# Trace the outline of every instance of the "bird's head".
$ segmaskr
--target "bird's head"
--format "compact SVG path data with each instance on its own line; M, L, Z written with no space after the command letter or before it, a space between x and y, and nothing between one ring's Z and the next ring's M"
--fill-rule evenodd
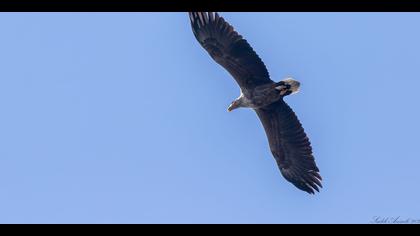
M237 99L235 100L234 100L228 108L227 110L230 112L233 110L238 108L241 107L242 103L242 100L241 99Z

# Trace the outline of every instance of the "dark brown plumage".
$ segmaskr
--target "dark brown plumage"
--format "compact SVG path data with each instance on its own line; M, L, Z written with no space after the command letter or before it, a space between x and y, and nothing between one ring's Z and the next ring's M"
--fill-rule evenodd
M255 110L262 123L266 133L271 151L284 178L302 190L313 194L314 190L319 191L322 179L313 157L310 142L293 110L284 102L283 97L295 92L299 86L298 81L287 80L276 83L271 80L268 72L263 62L245 39L234 30L232 26L216 13L192 12L189 15L193 32L197 40L216 62L226 69L233 77L241 88L241 96L230 106L239 107L249 107Z
M228 24L225 20L216 13L212 14L198 13L194 12L189 14L194 35L198 41L207 51L214 60L228 71L234 78L241 88L252 88L259 85L272 82L269 77L269 74L263 62L245 39L235 31L232 26Z
M319 170L315 163L310 142L302 126L294 112L283 100L271 104L271 105L261 108L255 110L263 125L268 139L271 151L283 176L298 188L309 193L314 193L313 189L319 191L318 186L322 187L320 180L322 179L318 172Z

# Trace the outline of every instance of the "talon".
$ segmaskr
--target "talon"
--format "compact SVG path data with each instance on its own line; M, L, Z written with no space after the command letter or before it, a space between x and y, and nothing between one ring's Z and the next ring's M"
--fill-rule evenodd
M280 95L285 96L287 93L288 92L290 91L286 89L282 89L281 91L280 89Z

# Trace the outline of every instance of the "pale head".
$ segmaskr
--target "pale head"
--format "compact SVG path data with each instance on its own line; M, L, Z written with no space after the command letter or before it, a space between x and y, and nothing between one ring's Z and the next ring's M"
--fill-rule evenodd
M238 108L242 106L241 105L242 103L240 98L239 98L235 100L234 100L228 108L227 110L230 112L233 110Z

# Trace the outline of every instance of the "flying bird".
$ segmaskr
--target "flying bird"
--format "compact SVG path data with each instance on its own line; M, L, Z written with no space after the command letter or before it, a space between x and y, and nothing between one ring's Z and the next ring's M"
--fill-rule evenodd
M290 77L278 82L272 81L264 63L246 40L234 30L232 26L216 13L210 12L188 12L193 33L200 44L216 62L226 69L235 80L240 88L240 96L233 101L228 108L228 112L241 107L251 108L256 112L265 130L271 152L275 159L283 177L299 189L312 194L322 188L321 177L313 156L310 142L300 122L294 112L283 98L299 91L300 83Z

